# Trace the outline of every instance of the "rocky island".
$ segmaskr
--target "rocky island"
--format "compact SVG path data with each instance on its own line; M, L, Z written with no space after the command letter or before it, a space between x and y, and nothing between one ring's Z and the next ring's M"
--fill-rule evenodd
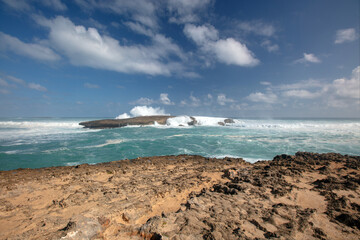
M322 154L299 152L294 155L278 155L271 161L261 161L251 164L239 158L229 158L219 159L188 155L153 157L148 157L90 165L85 164L71 167L55 167L36 169L20 169L0 172L0 239L360 239L360 157L332 153Z
M97 129L117 128L121 127L138 125L139 126L144 126L157 124L160 125L165 125L169 123L167 119L172 119L179 118L175 116L160 115L158 116L143 116L130 118L120 119L108 119L89 121L85 122L81 122L78 124L84 126L84 128ZM187 117L182 116L181 118L185 118L186 120L181 126L185 125L190 126L196 125L198 122L195 117ZM217 122L217 125L224 126L227 124L235 123L233 119L228 118ZM185 119L180 119L183 121Z

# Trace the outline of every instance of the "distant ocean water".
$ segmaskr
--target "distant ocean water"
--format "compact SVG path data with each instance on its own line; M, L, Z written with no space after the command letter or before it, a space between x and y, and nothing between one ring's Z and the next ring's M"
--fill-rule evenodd
M92 164L96 163L147 156L191 154L221 158L226 156L235 157L241 157L251 162L259 160L269 160L279 154L293 154L299 151L320 152L335 152L352 155L360 155L360 120L329 120L324 119L304 120L299 119L283 120L235 119L235 123L220 127L217 122L224 119L205 117L196 117L198 121L198 126L179 126L186 117L182 117L176 121L169 122L169 126L163 126L129 127L113 129L95 130L85 129L77 124L82 121L95 120L88 118L36 118L0 119L0 170L7 170L19 168L36 168L52 166L68 166L86 163Z

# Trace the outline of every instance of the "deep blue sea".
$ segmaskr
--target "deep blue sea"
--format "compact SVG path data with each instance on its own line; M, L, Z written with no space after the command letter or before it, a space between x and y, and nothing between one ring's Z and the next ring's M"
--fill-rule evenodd
M146 156L192 154L221 158L226 156L235 157L241 157L251 162L259 160L269 160L279 154L293 154L299 151L305 151L322 153L329 152L335 152L352 155L360 155L360 120L335 120L331 119L303 120L299 119L283 120L259 119L236 119L235 123L224 126L220 126L216 123L224 119L204 117L197 117L199 123L195 126L178 126L184 124L174 121L165 126L138 126L113 129L95 130L85 129L77 124L82 121L95 120L88 118L34 118L0 119L0 170L7 170L21 168L36 168L52 166L70 166L85 163L91 164L124 159L129 159Z

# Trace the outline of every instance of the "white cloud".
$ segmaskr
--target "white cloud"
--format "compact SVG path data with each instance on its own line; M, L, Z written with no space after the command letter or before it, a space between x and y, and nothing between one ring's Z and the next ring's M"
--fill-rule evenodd
M9 81L7 81L4 79L0 78L0 86L4 88L2 92L8 94L10 93L9 88L16 88L20 85L26 88L43 92L47 92L47 88L39 84L35 83L27 83L27 82L23 80L12 76L6 75L5 74L5 78ZM13 83L9 83L10 80Z
M306 54L308 53L303 53L304 57L299 59L294 62L295 63L320 63L321 61L320 59L313 54L312 53Z
M68 19L61 16L51 20L39 17L35 18L38 23L50 29L49 37L49 41L53 47L68 57L70 61L73 65L84 66L121 72L130 73L143 73L151 75L171 75L172 73L184 70L180 62L174 62L168 59L171 55L175 55L182 57L180 48L171 42L171 40L161 35L156 35L152 45L148 46L134 45L122 45L115 39L109 36L104 35L100 35L98 31L94 28L86 28L80 25L77 26Z
M39 91L46 92L47 90L47 89L39 84L33 83L29 83L28 86L28 88Z
M6 78L17 84L19 84L25 86L26 86L26 82L24 80L11 76L7 75L9 76L6 76Z
M342 43L355 41L357 38L356 32L354 28L350 28L346 29L341 29L336 32L336 38L334 43L336 44L340 44Z
M258 92L254 92L256 93L252 93L246 98L249 100L255 102L262 102L271 104L276 103L278 98L275 94L271 92L264 93Z
M195 42L200 48L203 52L214 56L217 60L221 62L229 65L248 66L256 66L260 61L256 59L251 51L247 49L246 45L239 42L232 38L223 39L219 39L218 32L213 26L209 25L196 26L191 24L186 24L184 28L184 32L186 36Z
M279 50L279 46L277 44L273 44L270 40L266 40L262 42L261 45L263 47L266 49L267 49L268 52L277 52Z
M133 31L140 34L148 36L153 36L153 32L148 28L147 28L143 25L139 23L135 22L130 22L131 21L123 23L127 26Z
M268 86L272 85L271 82L263 81L261 81L260 84L263 85Z
M311 99L319 97L321 94L321 92L311 92L307 90L301 89L297 90L292 90L284 91L283 94L284 96L289 97L299 98L306 99Z
M171 100L169 98L167 93L162 93L161 92L159 101L161 104L168 105L174 105L173 101L172 103Z
M191 94L189 98L190 98L190 106L192 106L197 107L201 105L201 102L199 98L197 98Z
M212 2L212 0L171 0L167 1L168 6L168 10L172 13L172 17L170 18L170 22L181 23L186 23L195 22L199 21L199 17L197 13L203 11L205 11Z
M247 49L246 45L241 43L237 41L232 38L228 38L225 40L219 40L212 44L213 48L212 48L217 57L219 61L229 65L234 64L232 65L245 66L254 66L258 64L259 60L256 59L251 51Z
M225 94L220 94L217 96L217 100L218 104L223 106L227 104L225 103L231 103L236 102L233 99L229 98L227 98Z
M211 25L196 26L192 24L186 24L184 28L184 32L187 37L191 39L197 44L199 45L206 44L210 41L214 41L218 40L219 36L218 35L218 31Z
M360 65L353 70L350 78L341 78L328 82L310 79L305 81L301 81L293 83L277 85L278 86L271 85L267 86L267 93L257 92L253 93L248 96L247 99L254 102L279 103L286 103L286 105L307 108L307 110L312 110L314 105L321 105L323 109L326 107L348 109L356 108L360 106Z
M196 97L191 93L190 97L189 95L189 100L183 100L180 102L180 106L184 106L197 107L201 106L201 104L202 104L200 99Z
M276 86L272 86L272 89L287 90L301 89L320 88L324 86L324 83L314 79L308 79L310 80L305 80L293 83L287 84L281 84Z
M165 110L158 107L156 108L144 106L137 106L132 109L131 109L130 113L133 117L144 116L161 115L170 115L165 113Z
M77 0L75 1L81 8L89 10L98 9L108 12L112 12L121 15L125 18L129 18L134 21L153 29L158 28L158 25L156 11L159 6L158 6L156 1L138 0L109 0L105 1L83 0Z
M17 38L4 33L0 32L0 50L3 51L10 51L16 53L16 54L28 57L39 60L48 61L54 61L60 59L60 57L51 49L46 46L43 45L38 43L25 43L20 40Z
M262 36L269 37L273 36L276 32L276 28L271 24L266 23L260 20L255 20L253 21L248 21L240 22L238 25L239 29L240 29L245 32L250 33L251 33Z
M86 84L85 82L84 87L92 89L100 88L100 86L95 84L87 83Z
M356 99L360 99L360 66L359 66L352 71L352 77L349 79L343 78L334 80L331 86L331 87L337 96L344 98Z

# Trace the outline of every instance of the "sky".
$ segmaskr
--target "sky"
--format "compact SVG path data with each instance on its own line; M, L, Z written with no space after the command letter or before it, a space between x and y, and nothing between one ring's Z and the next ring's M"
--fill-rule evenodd
M141 115L139 111L157 114L219 116L229 117L294 118L360 118L360 51L359 46L360 2L356 0L309 0L299 1L277 0L130 0L0 0L0 117L108 117Z

